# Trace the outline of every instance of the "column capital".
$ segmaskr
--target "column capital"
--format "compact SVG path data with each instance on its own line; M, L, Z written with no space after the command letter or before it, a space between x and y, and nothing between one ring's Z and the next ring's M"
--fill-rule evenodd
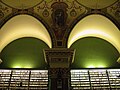
M50 49L46 49L44 50L45 60L47 64L48 62L49 67L52 68L69 68L72 62L73 63L74 62L74 58L75 50L74 49L60 48L54 48Z

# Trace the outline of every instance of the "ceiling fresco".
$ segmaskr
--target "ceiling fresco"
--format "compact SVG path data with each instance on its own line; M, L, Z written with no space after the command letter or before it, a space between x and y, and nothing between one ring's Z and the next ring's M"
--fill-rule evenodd
M75 0L86 7L94 9L100 9L108 7L118 1L119 0Z
M27 9L35 6L43 1L44 0L1 0L3 3L13 8L22 9Z

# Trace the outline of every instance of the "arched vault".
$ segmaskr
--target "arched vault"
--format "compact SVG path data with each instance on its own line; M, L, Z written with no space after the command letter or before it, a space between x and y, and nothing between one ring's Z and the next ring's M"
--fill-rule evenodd
M96 14L91 15L87 16L77 23L70 34L69 38L68 39L68 47L69 49L71 45L76 41L81 38L86 37L92 36L93 37L97 37L105 40L112 44L118 51L120 54L120 30L118 30L118 29L115 25L114 23L104 16Z
M51 48L52 46L52 44L50 36L47 30L43 25L43 24L33 17L29 15L18 15L12 18L4 24L4 25L0 30L0 53L4 47L11 42L19 38L26 37L34 37L39 39L43 41Z

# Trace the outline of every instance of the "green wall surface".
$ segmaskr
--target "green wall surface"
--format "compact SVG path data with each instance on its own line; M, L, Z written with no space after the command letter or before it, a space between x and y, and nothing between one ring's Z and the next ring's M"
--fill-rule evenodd
M71 48L76 49L74 63L72 64L72 68L116 68L120 67L120 64L119 64L116 62L119 56L119 54L115 47L111 45L111 44L104 40L99 38L91 37L85 37L87 38L83 38L76 41L71 47Z
M9 44L5 47L1 53L1 58L3 61L0 66L0 68L35 68L46 69L47 66L44 59L43 49L49 48L44 42L38 39L34 38L33 38L27 37L29 38L21 38L14 41Z

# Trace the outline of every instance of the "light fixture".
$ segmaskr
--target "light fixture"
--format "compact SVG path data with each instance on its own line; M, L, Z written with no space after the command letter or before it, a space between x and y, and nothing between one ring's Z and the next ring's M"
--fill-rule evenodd
M92 63L94 64L89 64L85 67L88 68L103 68L108 67L106 65L98 63Z
M90 65L86 68L95 68L95 66L94 65Z

